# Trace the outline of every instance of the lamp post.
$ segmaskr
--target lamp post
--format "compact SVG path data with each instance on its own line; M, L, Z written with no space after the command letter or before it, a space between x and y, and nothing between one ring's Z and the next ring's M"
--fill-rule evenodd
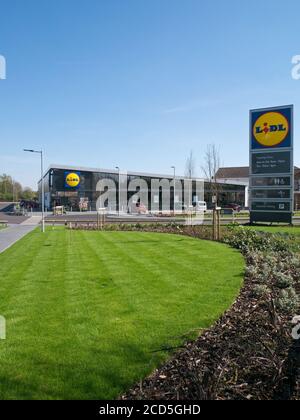
M15 203L15 182L12 178L12 187L13 199L13 203Z
M173 177L174 183L174 207L173 209L174 215L175 217L176 207L176 167L174 166L170 167L172 168L174 173Z
M120 202L121 192L120 177L120 167L116 166L115 169L118 170L118 179L119 177L118 186L118 214L120 218Z
M42 225L41 229L44 234L45 231L45 223L44 210L45 206L44 187L44 178L43 180L44 172L43 154L43 150L24 149L23 150L24 152L35 153L36 153L40 154L41 162L41 173L42 193L41 191L42 197Z

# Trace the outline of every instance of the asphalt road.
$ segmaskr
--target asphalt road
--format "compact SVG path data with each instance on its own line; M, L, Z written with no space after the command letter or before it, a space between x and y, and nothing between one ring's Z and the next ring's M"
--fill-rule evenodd
M28 219L28 217L26 216L16 216L12 213L14 204L10 202L0 202L0 221L6 221L7 223L12 225L24 223L23 222Z
M9 202L0 202L0 212L7 212L12 211L13 207L13 203Z
M166 217L167 218L159 217L137 216L123 216L119 217L116 215L111 215L107 216L107 223L168 223L173 222L184 223L184 219L180 218ZM97 220L97 216L95 212L93 213L76 213L59 216L48 215L46 218L46 223L63 224L67 222L89 223L95 223ZM7 223L11 225L20 224L27 220L30 217L24 216L16 216L11 213L13 207L13 203L9 202L4 203L0 202L0 221L7 221ZM247 218L236 218L235 221L240 224L247 224L250 220ZM231 223L233 218L227 217L221 220L221 224L224 225ZM203 225L212 225L212 220L205 218ZM300 225L300 218L294 218L294 225Z
M106 220L108 224L109 223L169 223L171 222L184 223L184 218L175 218L165 217L167 218L160 217L130 216L121 217L115 216L107 216ZM87 223L96 223L97 219L97 214L66 214L68 215L56 216L46 216L46 223L62 224L70 222ZM249 218L236 218L235 221L240 224L245 224L249 223ZM229 217L221 219L221 224L226 225L232 223L233 219ZM212 219L204 219L204 225L212 225ZM300 225L300 218L294 218L294 225Z

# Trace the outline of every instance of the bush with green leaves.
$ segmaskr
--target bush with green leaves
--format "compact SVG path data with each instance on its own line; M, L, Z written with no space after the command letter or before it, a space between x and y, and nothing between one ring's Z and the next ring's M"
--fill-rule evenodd
M298 309L300 304L299 297L297 293L293 287L289 288L281 291L276 301L276 304L279 309L288 314L295 314Z
M254 265L248 265L246 268L246 273L245 273L248 279L252 280L256 280L260 275L260 267L258 265Z
M252 292L254 297L261 300L262 305L265 301L275 300L277 309L283 313L288 314L295 314L300 307L300 299L294 287L300 283L300 256L299 252L295 252L295 244L286 241L285 236L262 233L239 227L240 228L230 228L224 238L224 242L240 250L244 255L247 263L246 274L247 279L253 283Z
M293 278L290 274L286 274L282 272L279 271L274 274L274 280L275 286L279 288L284 289L292 287L294 283L294 279Z
M270 295L271 291L268 286L259 284L258 284L253 287L253 296L257 298L261 298L266 297L269 295Z
M282 252L293 251L295 246L291 243L287 242L282 235L276 235L264 232L257 231L253 231L243 227L229 227L224 235L223 240L226 243L240 250L245 254L250 251L275 252Z

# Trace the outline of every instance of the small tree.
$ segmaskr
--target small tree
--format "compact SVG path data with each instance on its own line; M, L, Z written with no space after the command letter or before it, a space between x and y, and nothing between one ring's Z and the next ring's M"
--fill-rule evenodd
M213 144L207 146L204 158L204 163L202 169L203 173L209 184L210 190L212 196L216 197L216 206L219 199L219 194L221 189L220 185L217 181L216 175L220 167L220 148Z

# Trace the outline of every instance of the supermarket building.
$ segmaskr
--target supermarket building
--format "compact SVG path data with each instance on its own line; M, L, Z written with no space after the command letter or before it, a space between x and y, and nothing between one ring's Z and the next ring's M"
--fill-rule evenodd
M68 210L76 211L81 210L96 210L99 206L99 197L108 187L99 190L99 182L110 180L116 187L115 194L115 200L116 210L119 209L120 190L119 185L125 184L127 189L126 193L128 201L137 193L141 192L140 183L147 187L147 194L149 199L144 195L144 201L148 201L148 211L161 210L162 197L169 185L169 206L172 211L176 202L176 210L180 207L184 197L188 194L190 203L193 204L198 201L206 200L208 207L212 206L214 192L212 191L212 182L195 179L191 181L182 177L171 175L166 175L137 172L119 172L119 170L80 167L65 165L53 165L48 168L43 178L44 186L45 207L49 210L56 206L63 206ZM248 194L247 189L247 185L241 182L232 182L225 181L218 183L218 204L224 207L231 203L236 203L243 207L247 207ZM38 182L39 198L41 203L42 179ZM153 191L153 185L158 186L155 191ZM104 203L105 208L108 205Z

